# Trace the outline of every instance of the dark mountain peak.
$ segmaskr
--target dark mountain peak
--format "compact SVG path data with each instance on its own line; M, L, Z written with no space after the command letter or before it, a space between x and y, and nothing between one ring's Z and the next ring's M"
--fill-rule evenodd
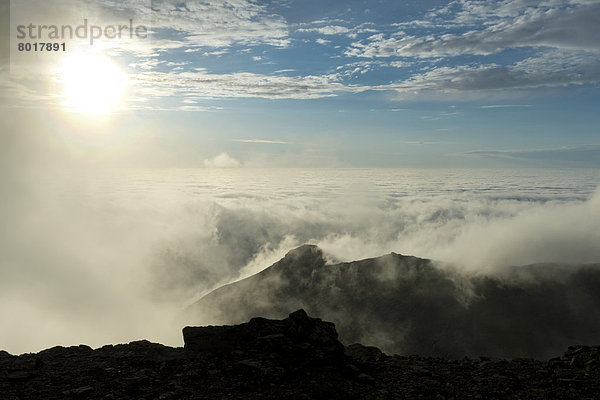
M416 256L400 254L400 253L391 252L380 257L377 258L382 259L392 259L398 261L400 260L405 262L422 263L430 263L431 261L430 259L417 257Z
M410 255L406 255L399 253L391 252L388 254L383 256L383 257L387 256L392 257L399 259L421 259L421 258ZM424 260L426 260L425 258Z
M305 244L301 246L291 250L285 255L284 260L288 260L291 262L305 262L312 263L317 262L324 261L323 256L323 252L318 246L309 244Z
M304 245L288 252L286 256L259 274L216 290L190 307L190 316L200 316L209 323L238 323L258 314L273 318L282 318L292 309L304 308L311 315L329 318L336 324L342 342L358 342L375 345L390 353L456 357L484 354L500 357L530 357L545 358L573 343L596 343L600 325L600 266L564 266L549 268L547 264L526 266L510 269L503 275L471 275L454 266L446 266L427 259L393 253L373 258L326 265L322 250L313 245Z
M294 276L300 274L310 276L311 272L314 270L324 266L326 262L322 251L318 246L314 245L305 244L288 252L282 259L266 270L273 269L280 273L282 273L286 276Z

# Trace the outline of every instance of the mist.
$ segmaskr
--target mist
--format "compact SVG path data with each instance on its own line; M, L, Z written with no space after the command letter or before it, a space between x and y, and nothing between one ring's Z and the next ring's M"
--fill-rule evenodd
M306 242L319 245L331 262L356 260L392 252L428 258L455 265L472 274L500 274L506 266L543 262L591 263L600 261L600 193L596 189L598 170L482 170L224 169L60 169L20 168L4 171L0 263L0 317L5 322L0 329L0 347L12 353L30 352L57 345L87 344L94 346L143 338L171 345L181 345L180 329L186 324L203 322L184 320L181 310L213 289L259 272L284 256L291 249ZM492 179L500 183L490 190Z

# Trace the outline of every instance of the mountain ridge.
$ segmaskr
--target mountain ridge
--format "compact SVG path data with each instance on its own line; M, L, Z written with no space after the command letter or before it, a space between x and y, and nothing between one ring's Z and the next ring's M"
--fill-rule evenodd
M338 328L342 341L347 344L357 342L376 346L391 354L415 354L458 358L486 354L501 357L527 357L546 358L573 343L595 344L600 335L600 300L600 264L573 266L549 263L507 268L497 275L469 274L456 267L446 268L431 260L391 253L384 256L327 265L322 250L313 245L304 245L290 251L282 259L255 275L216 289L188 308L188 318L211 323L238 323L255 315L277 318L284 316L289 309L304 308L312 315L332 320Z

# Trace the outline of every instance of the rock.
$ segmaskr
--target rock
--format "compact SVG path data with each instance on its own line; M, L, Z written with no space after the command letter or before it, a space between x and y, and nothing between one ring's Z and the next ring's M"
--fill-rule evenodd
M354 377L358 375L360 373L360 369L354 365L352 364L347 364L343 367L343 371L346 376Z
M81 395L89 393L93 391L93 388L89 386L85 386L81 387L71 390L71 393L77 395Z
M2 350L0 350L0 359L7 358L9 358L14 357L14 356L7 352Z
M263 318L253 318L248 323L230 326L185 327L183 330L184 348L189 351L213 352L218 353L238 351L242 349L279 350L292 350L306 351L318 349L322 352L343 355L343 346L337 339L337 332L333 323L325 322L318 318L310 318L303 309L292 313L285 320L274 320Z
M298 342L306 342L317 347L323 348L330 352L339 354L343 353L343 346L338 340L338 335L334 324L330 322L325 322L318 318L310 318L305 311L301 309L290 314L288 318L284 320L286 327L286 333Z
M375 379L369 375L364 373L361 373L355 378L359 381L370 383L374 383L375 381Z
M380 360L384 355L381 350L375 347L371 346L364 346L360 344L353 344L346 347L344 352L348 356L354 360L361 363L370 362L376 362Z
M257 370L261 370L261 363L255 360L243 360L238 363L251 369Z
M593 359L586 361L584 364L585 369L589 371L590 370L596 368L597 368L598 364L599 364L598 360L594 359Z
M13 381L26 380L33 376L33 372L27 371L12 371L7 374L8 379Z

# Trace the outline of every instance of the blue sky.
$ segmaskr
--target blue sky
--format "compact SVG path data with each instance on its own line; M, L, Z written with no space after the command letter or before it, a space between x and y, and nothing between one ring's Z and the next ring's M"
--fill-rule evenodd
M550 167L600 167L599 99L600 63L600 1L587 0L417 1L255 1L245 0L92 2L82 13L81 2L53 0L74 15L105 23L131 15L152 25L150 38L128 41L100 39L92 47L110 58L128 78L127 91L119 107L103 118L102 124L87 116L61 117L61 84L51 85L52 75L23 75L3 69L2 111L31 122L31 115L49 115L52 124L16 124L23 130L46 130L40 148L85 162L100 162L118 165L190 167L208 165L238 166L483 167L513 166ZM85 136L80 132L102 130L112 132L103 139L101 134ZM46 24L54 23L48 14Z

